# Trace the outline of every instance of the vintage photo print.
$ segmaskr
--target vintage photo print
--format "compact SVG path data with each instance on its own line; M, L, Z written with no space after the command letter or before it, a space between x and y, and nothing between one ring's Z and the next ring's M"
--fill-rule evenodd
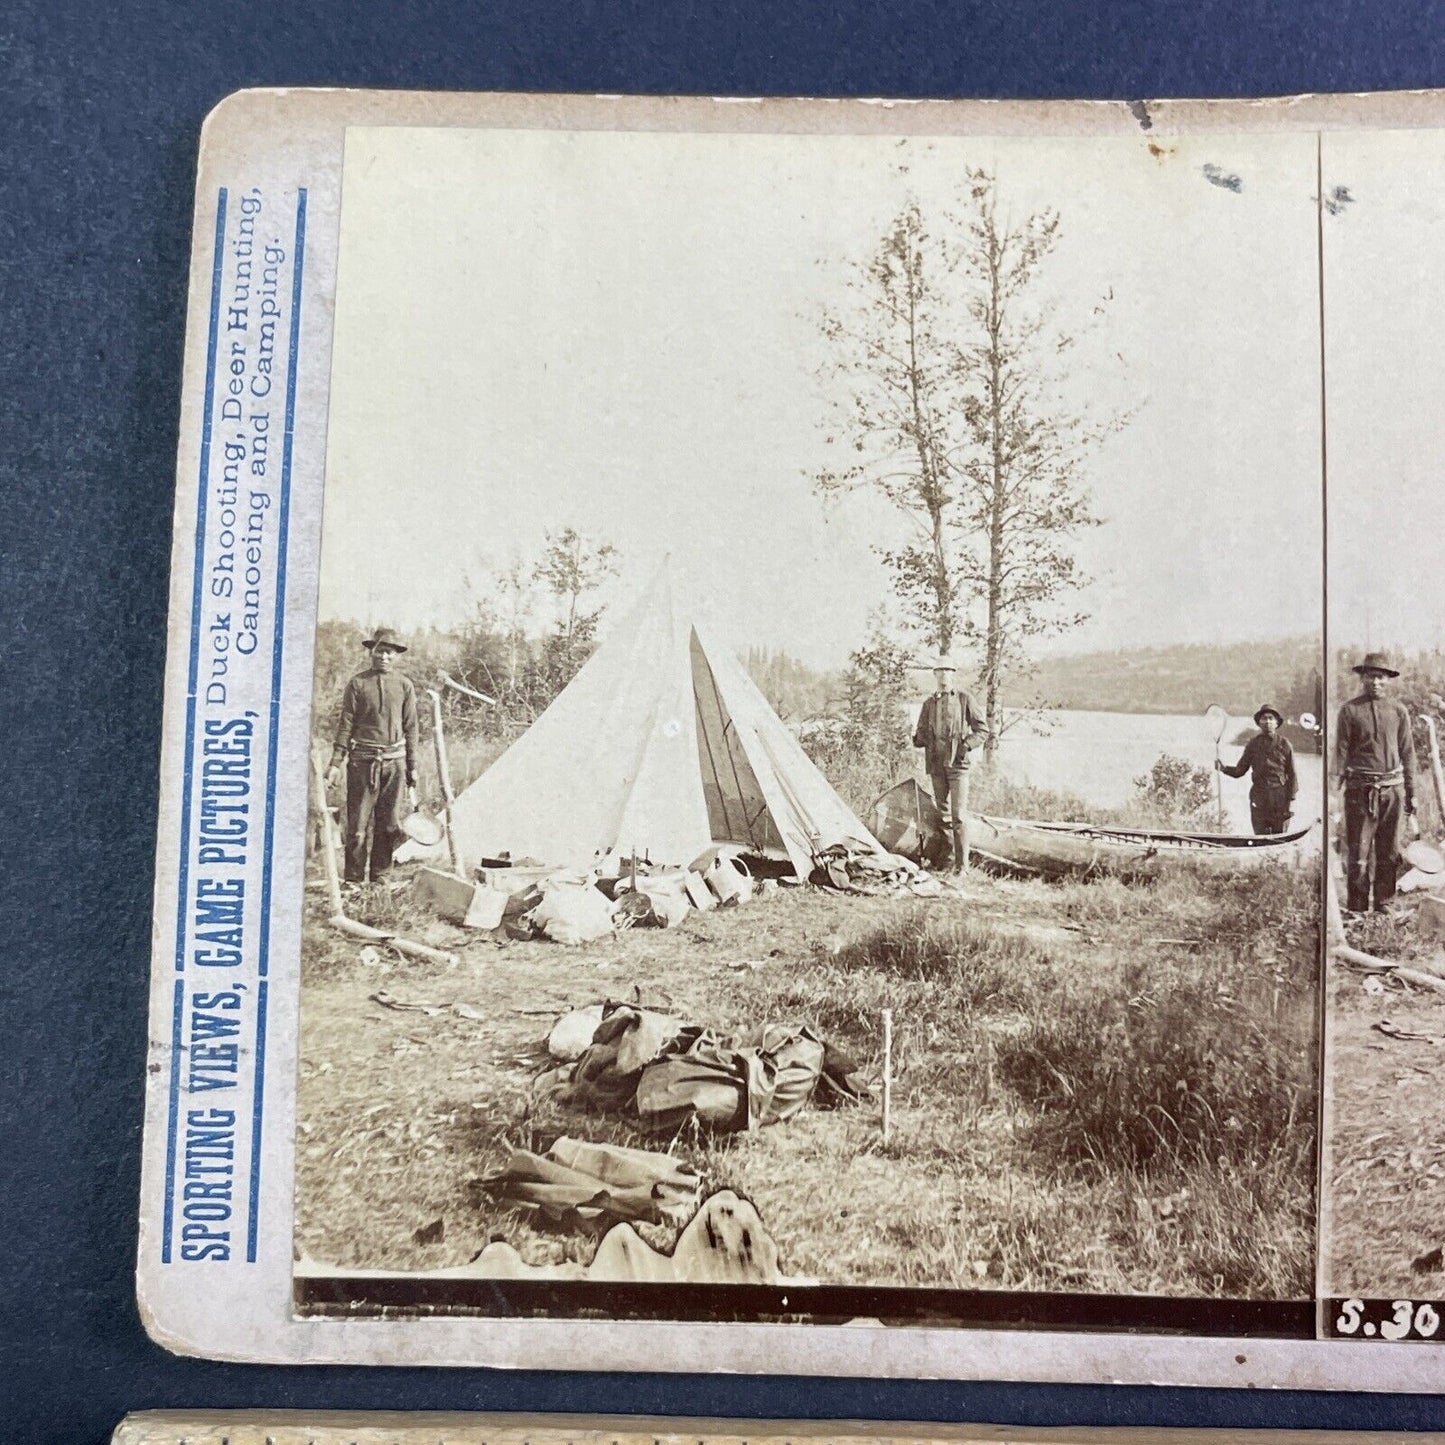
M1329 884L1332 913L1327 1022L1328 1095L1321 1278L1327 1328L1341 1335L1385 1332L1385 1338L1435 1338L1445 1283L1438 1218L1445 1194L1441 1107L1434 1088L1435 1051L1445 1039L1445 786L1438 733L1445 724L1445 637L1434 593L1445 553L1433 515L1442 424L1433 399L1445 364L1440 338L1445 306L1430 272L1445 211L1435 198L1437 180L1445 175L1445 138L1433 131L1329 137L1324 149L1327 206L1324 227L1329 472L1330 814Z
M1394 1140L1423 1127L1405 1086L1351 1086L1432 1046L1421 924L1329 888L1346 816L1388 829L1389 779L1338 782L1344 661L1427 655L1421 595L1428 527L1391 551L1380 444L1424 487L1423 399L1388 407L1429 373L1402 358L1432 333L1393 236L1427 225L1409 175L1436 140L1434 98L1061 106L252 92L233 97L207 122L198 185L166 699L140 1288L151 1332L171 1347L230 1358L615 1369L695 1368L901 1375L1433 1389L1432 1354L1363 1327L1402 1278L1359 1274L1383 1226L1341 1149L1425 1207L1431 1173ZM1335 1339L1325 1296L1358 1297L1359 1343ZM1407 856L1428 905L1430 823ZM1338 468L1358 491L1349 516L1326 496Z
M1152 148L1138 141L356 129L345 144L310 743L322 770L302 940L296 1189L299 1306L497 1308L496 1279L784 1286L806 1313L810 1286L943 1290L949 1299L859 1296L864 1312L973 1316L969 1291L1306 1300L1313 1283L1320 812L1321 500L1314 138L1280 135ZM705 1288L656 1295L661 1309L708 1313Z

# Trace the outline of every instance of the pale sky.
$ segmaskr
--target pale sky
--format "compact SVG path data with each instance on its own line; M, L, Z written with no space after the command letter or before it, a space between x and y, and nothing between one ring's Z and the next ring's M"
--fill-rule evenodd
M1061 240L1042 277L1065 322L1085 322L1111 287L1114 299L1076 354L1078 396L1102 407L1132 405L1135 419L1095 457L1090 487L1105 524L1082 537L1077 550L1096 582L1077 600L1093 619L1052 646L1064 650L1278 637L1319 630L1321 502L1314 136L1243 136L1174 143L1160 156L1138 139L986 140L351 129L347 134L319 615L408 627L454 620L467 606L467 579L538 550L546 528L567 525L617 546L625 562L612 599L623 604L667 552L739 645L769 645L820 667L842 664L889 593L872 547L896 525L884 510L860 497L824 507L806 474L824 462L819 309L839 294L849 258L867 256L911 192L931 215L950 202L966 165L995 168L1005 202L1018 216L1048 204L1062 213Z
M1445 453L1445 289L1440 270L1445 248L1445 133L1428 131L1326 136L1323 155L1326 195L1343 185L1353 199L1325 221L1326 324L1329 410L1329 596L1331 644L1418 649L1445 643L1441 585L1445 580L1445 543L1441 523Z

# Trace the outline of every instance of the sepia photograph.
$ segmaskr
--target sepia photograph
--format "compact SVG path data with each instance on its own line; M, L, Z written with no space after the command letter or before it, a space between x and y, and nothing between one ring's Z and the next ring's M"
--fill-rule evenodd
M295 1306L301 1314L497 1310L495 1280L550 1282L550 1310L626 1312L625 1284L749 1285L840 1288L949 1292L928 1317L948 1324L960 1292L1299 1302L1315 1288L1325 814L1349 826L1349 947L1417 959L1429 888L1402 912L1380 838L1419 816L1419 872L1444 874L1422 722L1445 683L1419 570L1393 554L1429 546L1425 530L1371 513L1381 415L1401 421L1390 442L1424 487L1430 450L1395 376L1362 367L1388 344L1347 334L1371 309L1355 292L1327 317L1330 404L1346 394L1359 429L1331 420L1331 484L1360 491L1329 523L1351 565L1331 586L1331 637L1410 709L1416 789L1392 793L1393 742L1354 730L1342 794L1324 749L1379 704L1348 702L1338 666L1326 677L1321 289L1371 207L1421 206L1403 154L1347 164L1303 134L1004 138L351 127L342 178L314 659L295 1141ZM1362 1008L1445 1038L1445 999L1336 962L1337 1050L1372 1048ZM1396 277L1399 326L1430 347L1441 328ZM1393 1038L1368 1067L1430 1054Z
M1434 1085L1439 1045L1445 1042L1445 784L1438 736L1445 725L1445 635L1437 593L1445 551L1433 514L1445 427L1435 400L1445 371L1445 304L1429 275L1445 210L1434 189L1445 174L1445 141L1434 131L1325 138L1325 193L1336 200L1323 217L1328 398L1328 558L1331 732L1329 768L1330 959L1326 1037L1327 1099L1320 1287L1323 1295L1439 1300L1445 1293L1440 1215L1445 1203L1445 1111ZM1347 1335L1366 1325L1356 1312L1332 1312L1331 1329Z

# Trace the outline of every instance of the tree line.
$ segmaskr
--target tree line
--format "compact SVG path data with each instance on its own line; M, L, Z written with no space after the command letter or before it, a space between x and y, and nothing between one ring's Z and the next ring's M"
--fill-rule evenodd
M515 558L474 585L470 616L457 628L417 630L407 634L406 672L423 687L439 686L447 719L465 732L504 738L524 730L556 698L595 649L598 627L605 611L603 589L618 570L618 550L608 542L591 540L569 525L548 532L535 557ZM362 642L370 628L357 621L329 620L318 625L314 669L313 728L323 734L336 724L344 681L367 664ZM461 684L465 691L442 684L443 674Z

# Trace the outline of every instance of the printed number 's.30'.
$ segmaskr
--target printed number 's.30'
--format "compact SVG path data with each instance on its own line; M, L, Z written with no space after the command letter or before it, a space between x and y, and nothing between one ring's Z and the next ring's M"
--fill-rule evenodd
M1436 1309L1428 1302L1416 1305L1411 1300L1397 1300L1392 1302L1392 1318L1378 1326L1379 1337L1388 1341L1404 1340L1413 1331L1418 1338L1427 1339L1434 1337L1440 1327L1440 1317ZM1368 1336L1376 1335L1375 1325L1364 1322L1365 1306L1363 1300L1351 1298L1344 1301L1335 1323L1336 1334L1348 1336L1363 1333Z

